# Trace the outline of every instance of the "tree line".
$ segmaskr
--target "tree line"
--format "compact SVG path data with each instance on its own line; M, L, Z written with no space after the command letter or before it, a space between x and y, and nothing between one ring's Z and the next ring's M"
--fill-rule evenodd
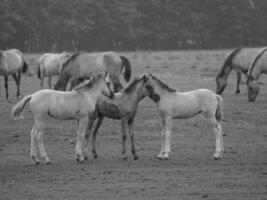
M26 52L57 51L67 50L71 51L80 50L91 51L114 50L163 50L217 48L230 48L238 46L261 46L266 44L267 20L267 0L74 0L0 0L0 49L13 48L18 48Z

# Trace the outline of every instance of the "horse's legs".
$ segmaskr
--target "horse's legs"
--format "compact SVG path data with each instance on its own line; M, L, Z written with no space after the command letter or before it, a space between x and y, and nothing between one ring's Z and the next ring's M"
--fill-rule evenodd
M31 157L35 162L35 164L39 164L40 161L37 154L37 149L36 138L37 126L36 128L36 123L35 121L31 131L31 151L30 155Z
M133 128L134 120L134 116L133 118L128 120L128 126L129 134L131 142L131 151L134 159L137 160L138 158L137 154L136 153L135 145L134 136Z
M161 137L161 148L160 152L158 156L159 159L163 159L163 157L165 150L165 141L166 125L166 120L164 116L161 116L162 120L162 124Z
M8 100L9 95L8 90L8 76L4 76L5 82L6 98Z
M38 119L37 127L38 127L36 132L37 136L37 142L39 149L41 158L44 159L45 163L46 164L50 164L50 160L47 155L44 147L43 135L44 131L44 122L43 122L39 120Z
M50 90L52 87L51 82L52 84L52 76L48 76L47 82L49 87Z
M222 134L222 128L220 124L219 124L215 118L216 117L214 117L210 118L210 119L215 135L215 143L216 147L214 155L214 159L217 160L221 158L222 158L222 154L224 149L223 145Z
M17 74L14 74L12 75L15 81L17 88L17 92L16 95L18 100L20 96L20 81L21 75L19 71L18 73L18 77Z
M169 159L169 154L171 150L170 148L171 142L171 136L172 122L172 118L168 116L167 116L165 120L166 129L165 132L166 130L165 135L165 151L163 157L163 159Z
M241 76L241 72L237 71L239 72L236 72L237 78L237 82L235 94L239 94L240 93L240 89L239 85L240 87Z
M44 76L45 75L41 74L40 81L40 87L43 88Z
M83 149L86 131L88 123L88 117L84 117L83 119L80 119L78 125L79 123L77 134L77 141L75 149L76 153L76 160L81 163L84 162Z
M123 160L127 160L126 147L126 145L127 133L126 133L129 128L128 125L128 119L126 118L122 118L122 156Z
M94 129L92 137L92 153L94 158L97 159L98 155L97 157L96 146L96 137L98 130L101 125L103 121L104 117L103 115L99 115L97 118L95 129Z

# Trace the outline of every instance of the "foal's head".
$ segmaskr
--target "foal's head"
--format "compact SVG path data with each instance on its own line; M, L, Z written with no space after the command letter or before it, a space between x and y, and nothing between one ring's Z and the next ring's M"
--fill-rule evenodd
M99 92L106 96L110 98L113 98L114 96L114 86L109 74L110 73L105 72L101 72L91 76L90 78L86 79L81 83L77 86L73 88L73 90L80 91L89 91L90 94L96 93L100 93Z
M156 102L158 102L163 94L168 93L172 93L177 91L171 88L160 80L153 75L151 74L150 73L147 77L147 79L145 87L147 91L149 97Z

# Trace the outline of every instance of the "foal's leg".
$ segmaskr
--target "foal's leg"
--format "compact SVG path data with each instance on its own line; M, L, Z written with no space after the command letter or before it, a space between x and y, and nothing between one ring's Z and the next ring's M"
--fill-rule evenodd
M40 161L37 154L38 152L37 146L36 142L37 143L36 139L37 131L36 123L35 121L31 131L31 150L30 155L33 160L34 160L36 165L39 164Z
M240 86L241 76L241 72L237 71L239 72L236 72L237 78L237 82L235 94L239 94L240 92Z
M41 158L45 161L45 164L50 164L50 160L47 155L44 147L43 135L44 131L44 122L43 122L39 120L38 122L37 135L37 142L39 149Z
M137 160L138 158L137 154L136 153L135 145L134 136L133 128L134 122L134 116L133 118L128 120L128 129L131 142L131 151L134 159Z
M127 131L129 129L128 124L128 119L126 118L122 118L122 156L123 160L127 160L126 147Z
M217 160L222 158L222 154L224 149L223 147L222 132L222 128L220 124L219 124L215 118L216 117L214 117L210 118L210 119L215 135L215 143L216 147L214 155L214 159Z
M88 123L88 117L85 117L79 120L79 125L77 133L77 141L75 149L76 153L76 160L81 163L84 162L83 149L86 131Z
M94 129L92 137L92 150L93 158L96 159L97 159L98 155L97 157L96 146L96 137L98 130L101 125L103 121L104 117L103 115L99 115L97 118L95 129Z
M95 118L96 117L93 116L89 117L89 119L85 135L84 142L82 147L84 156L84 159L87 160L89 156L89 140L92 130L93 125L95 120Z
M161 137L161 148L160 152L158 156L159 159L163 159L163 157L165 150L165 141L166 125L166 121L165 116L161 116L162 120L162 124Z
M165 151L163 155L163 159L169 159L169 154L171 150L171 146L170 148L171 142L171 136L172 122L172 118L169 116L167 116L165 120L166 129L164 130L166 130L165 135Z
M4 76L5 82L6 98L8 100L9 95L8 90L8 76Z

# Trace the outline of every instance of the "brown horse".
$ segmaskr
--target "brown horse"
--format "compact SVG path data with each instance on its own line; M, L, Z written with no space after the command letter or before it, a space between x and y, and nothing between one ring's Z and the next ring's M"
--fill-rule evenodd
M0 51L0 75L4 76L5 80L6 97L7 101L9 97L8 88L8 76L11 75L12 75L16 83L17 87L17 95L16 93L17 99L18 99L20 95L20 87L21 73L26 73L28 69L28 66L24 59L22 52L17 49L9 49L11 50Z
M263 48L237 48L230 53L224 63L219 73L217 74L216 79L217 88L216 89L216 93L221 95L226 87L227 85L227 79L231 71L234 70L236 73L237 77L236 94L240 93L240 89L239 87L241 79L241 74L243 73L246 77L249 68L252 63L254 58L259 54L262 49Z
M103 121L104 117L116 120L121 120L122 132L122 156L124 160L127 159L126 148L126 139L128 134L130 136L131 146L131 150L134 160L138 159L135 148L133 127L136 114L138 109L138 105L148 94L146 88L144 87L147 79L147 75L143 75L143 76L134 80L126 87L122 91L115 93L114 98L110 99L111 98L104 98L97 102L96 125L93 131L92 148L93 157L97 159L96 146L96 136L97 132ZM86 143L87 149L84 151L88 151L88 141L89 137L84 137L87 139ZM89 136L91 132L92 127L92 123L89 127Z
M63 62L62 68L60 72L59 78L55 86L55 90L65 90L69 80L71 84L70 90L82 79L90 77L91 74L99 70L108 72L114 84L115 90L116 92L122 89L122 84L120 83L119 76L124 72L124 79L128 82L131 76L131 66L129 60L125 57L118 54L114 52L88 53L82 53L78 52L73 54L64 64Z

